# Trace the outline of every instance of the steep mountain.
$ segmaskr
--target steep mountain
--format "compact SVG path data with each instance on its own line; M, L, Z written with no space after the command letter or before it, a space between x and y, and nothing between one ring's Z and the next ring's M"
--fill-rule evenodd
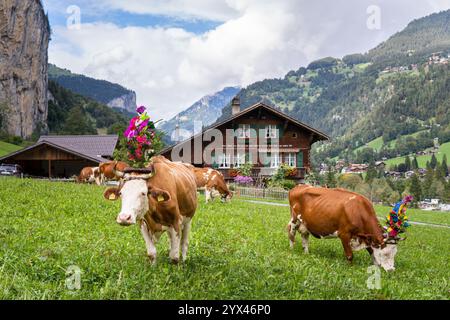
M353 150L376 138L383 137L383 141L387 142L400 136L428 129L435 123L437 127L432 134L443 142L450 141L450 71L448 55L450 51L450 10L413 21L406 28L366 54L352 54L339 59L329 57L312 62L307 66L287 73L285 77L280 79L268 79L254 83L240 91L241 108L244 109L257 102L262 101L278 107L290 115L329 134L333 139L331 143L324 145L315 144L316 161L322 161L336 157L350 158L355 157ZM229 103L224 109L219 121L231 116L231 107Z
M185 138L186 138L198 132L194 132L194 121L201 122L203 126L207 126L213 123L220 115L222 110L240 90L240 87L227 87L222 90L213 94L205 96L196 102L191 106L168 121L161 122L158 126L159 129L166 133L167 137L171 137L178 123L180 130L180 135Z
M136 104L136 93L123 87L120 85L103 80L99 80L82 75L73 73L66 69L62 69L52 64L49 64L48 73L49 71L49 78L65 88L84 96L93 99L98 102L106 105L112 108L120 109L126 112L135 112Z
M22 1L12 0L1 0L0 6L0 130L9 134L26 138L31 136L34 131L46 130L47 108L47 52L50 35L50 28L48 19L44 12L42 4L39 0Z

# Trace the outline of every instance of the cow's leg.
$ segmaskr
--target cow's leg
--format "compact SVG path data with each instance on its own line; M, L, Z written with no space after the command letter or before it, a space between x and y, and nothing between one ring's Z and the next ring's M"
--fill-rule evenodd
M205 193L206 203L208 203L211 198L211 191L210 189L206 187L205 189Z
M173 264L178 264L179 260L180 248L180 240L181 242L180 232L177 232L174 227L169 227L168 232L170 240L170 251L169 256Z
M303 230L301 230L302 244L303 250L304 248L304 253L308 254L309 252L309 232L303 232ZM302 226L299 228L302 229Z
M183 225L181 243L182 259L183 263L186 259L187 257L188 246L189 240L189 235L191 227L191 218L185 217L183 221Z
M295 237L298 227L298 221L296 222L295 223L293 219L291 219L287 227L288 231L288 236L290 244L290 248L293 249L295 244Z
M141 233L144 239L146 245L148 258L152 264L156 262L156 248L153 241L153 238L148 229L146 224L142 222L141 227Z
M353 259L353 252L350 243L351 237L348 235L344 233L339 233L339 236L341 240L344 250L347 260L351 263Z

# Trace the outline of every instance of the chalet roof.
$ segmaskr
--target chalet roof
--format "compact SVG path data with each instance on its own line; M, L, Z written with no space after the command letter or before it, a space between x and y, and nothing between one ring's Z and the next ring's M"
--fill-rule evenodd
M53 135L51 136L41 136L38 142L47 141L59 146L61 146L85 155L96 157L101 156L112 157L118 140L118 135Z
M29 147L17 151L0 158L2 160L12 157L18 154L23 153L42 145L48 145L61 150L98 163L108 161L107 157L112 157L118 140L118 135L77 135L59 136L53 135L55 136L41 136L37 143Z
M159 153L161 154L165 153L170 150L177 145L183 144L213 129L217 128L242 116L252 111L261 107L272 112L276 114L280 117L285 119L289 121L295 125L313 133L317 136L316 141L321 140L329 140L330 138L328 135L318 130L313 128L290 116L262 102L259 102L255 104L224 120L220 122L215 123L201 132L183 141L164 149Z

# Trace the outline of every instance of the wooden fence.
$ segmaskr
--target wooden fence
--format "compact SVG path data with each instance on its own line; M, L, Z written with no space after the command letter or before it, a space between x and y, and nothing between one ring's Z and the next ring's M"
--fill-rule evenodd
M238 197L261 198L261 199L284 200L288 200L288 191L280 189L260 188L243 187L239 186L234 186L234 195Z

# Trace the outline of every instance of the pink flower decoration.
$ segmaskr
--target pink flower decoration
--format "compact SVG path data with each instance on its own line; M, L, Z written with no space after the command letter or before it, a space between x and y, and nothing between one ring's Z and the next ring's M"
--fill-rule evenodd
M137 108L136 111L140 114L144 113L146 109L145 106L141 106Z

